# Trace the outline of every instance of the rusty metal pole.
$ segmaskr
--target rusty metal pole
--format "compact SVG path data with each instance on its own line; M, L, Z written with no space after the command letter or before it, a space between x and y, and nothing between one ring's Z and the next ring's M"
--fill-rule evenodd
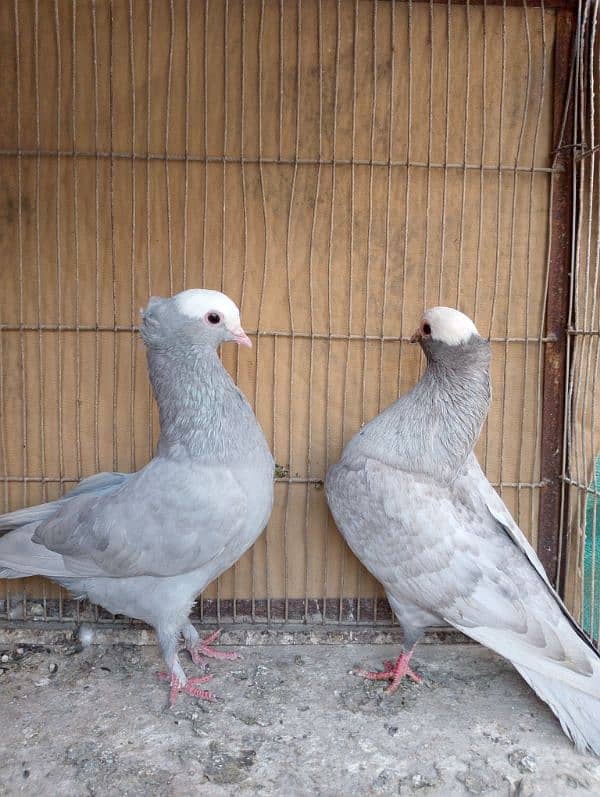
M544 483L540 493L538 553L552 583L556 584L560 554L560 530L564 507L562 503L562 473L564 448L565 396L567 381L567 331L569 312L572 228L573 133L574 129L573 102L567 104L576 17L574 10L564 8L556 11L556 24L554 66L554 112L553 121L555 158L553 165L556 171L552 176L552 203L546 319L546 337L552 339L545 344L542 419L541 478Z

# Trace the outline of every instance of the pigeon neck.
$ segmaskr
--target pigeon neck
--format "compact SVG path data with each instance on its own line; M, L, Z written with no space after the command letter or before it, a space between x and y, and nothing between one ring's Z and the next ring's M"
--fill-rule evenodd
M473 449L488 411L490 396L489 369L489 345L484 341L478 341L445 357L428 357L428 367L418 384L362 429L350 446L350 450L357 448L368 456L373 456L399 469L426 474L443 483L451 483Z
M202 459L206 458L213 462L226 461L237 455L243 442L238 434L240 414L252 414L248 404L221 363L215 350L210 347L184 351L148 348L147 352L150 377L159 410L161 431L157 451L158 456Z
M443 357L428 358L427 370L412 393L412 399L421 409L421 439L427 451L426 458L439 473L435 474L452 480L471 452L477 441L488 412L491 393L489 374L489 343L479 340L464 347L450 347Z

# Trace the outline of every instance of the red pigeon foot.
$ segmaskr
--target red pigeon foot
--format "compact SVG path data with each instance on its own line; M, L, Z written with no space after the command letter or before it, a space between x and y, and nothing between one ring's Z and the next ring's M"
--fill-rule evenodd
M242 658L240 655L234 652L218 651L209 646L221 635L221 629L218 629L203 639L199 639L192 647L188 648L193 662L197 665L203 665L202 657L221 660L232 660Z
M359 669L352 674L372 680L387 680L391 681L390 685L385 691L386 694L393 694L397 689L403 677L407 676L413 680L417 684L421 683L423 679L409 667L409 663L412 656L412 650L407 653L404 653L399 656L395 664L390 661L384 662L385 671L370 671Z
M175 673L158 672L160 679L170 681L169 705L172 707L176 702L179 692L183 692L188 695L213 702L216 701L216 696L209 691L197 688L197 684L205 683L211 679L213 675L208 675L199 677L188 678L184 684Z

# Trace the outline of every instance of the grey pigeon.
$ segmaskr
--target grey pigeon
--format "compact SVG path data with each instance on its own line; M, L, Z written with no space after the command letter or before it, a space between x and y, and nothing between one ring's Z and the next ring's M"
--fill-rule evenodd
M152 298L143 314L141 333L147 349L149 374L160 413L160 436L155 457L135 474L105 473L90 477L58 501L0 516L0 529L15 529L0 538L0 577L45 576L110 611L143 620L155 628L169 672L171 704L180 690L209 700L214 696L196 686L209 678L187 678L177 657L180 634L197 665L207 656L232 658L235 654L218 653L208 645L217 635L201 641L188 616L194 600L207 584L233 564L254 542L268 522L272 506L274 462L263 434L249 404L221 364L217 354L219 344L229 341L252 346L241 326L238 308L227 296L212 290L188 290L167 299Z
M390 604L403 630L406 651L382 673L358 671L372 680L390 680L389 692L394 692L403 676L421 680L408 666L416 643L427 626L449 624L511 661L526 681L556 714L564 730L579 750L589 750L600 756L600 655L570 615L549 583L540 560L483 473L472 451L488 411L490 399L490 344L480 337L472 321L456 310L438 306L426 312L413 339L420 342L427 359L427 370L416 386L361 429L347 445L340 461L329 470L325 485L329 505L338 526L355 554L384 586Z

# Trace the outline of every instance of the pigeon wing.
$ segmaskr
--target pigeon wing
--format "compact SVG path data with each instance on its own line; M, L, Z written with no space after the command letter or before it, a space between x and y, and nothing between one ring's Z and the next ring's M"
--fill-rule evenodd
M76 575L125 577L143 575L169 576L185 573L203 566L219 554L228 542L235 540L243 525L247 507L245 494L231 469L224 466L196 467L190 472L189 464L179 465L171 461L154 460L128 480L118 489L108 495L75 497L49 520L39 525L32 540L63 556L69 571Z
M523 550L489 512L481 518L472 501L462 500L461 494L423 474L405 472L370 458L352 464L342 463L335 467L328 489L332 509L352 548L398 603L411 605L440 618L519 665L555 678L559 677L580 689L585 686L598 692L598 679L589 678L598 669L598 655L590 645L573 633L572 627L555 595Z

